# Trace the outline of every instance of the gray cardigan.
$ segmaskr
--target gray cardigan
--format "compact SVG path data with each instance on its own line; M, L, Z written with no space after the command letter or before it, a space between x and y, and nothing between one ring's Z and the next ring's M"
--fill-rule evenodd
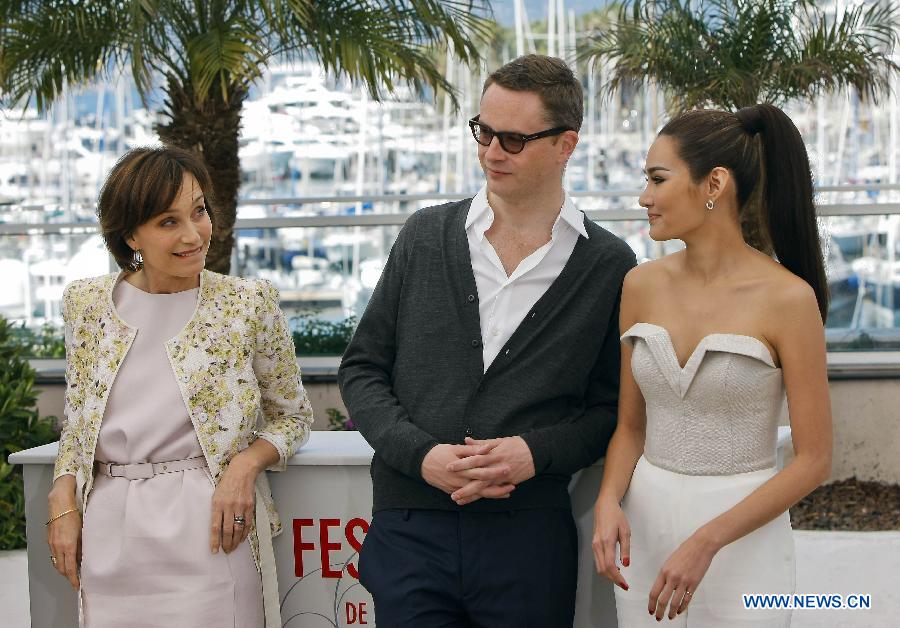
M437 443L462 443L467 433L479 438L521 435L532 451L537 476L519 485L508 500L481 499L463 507L469 511L500 511L544 507L570 508L567 487L571 474L602 457L616 424L620 358L618 308L624 274L635 265L635 255L623 241L585 218L589 238L580 237L563 271L527 315L487 370L483 372L479 304L464 225L471 200L420 210L408 219L394 244L381 277L342 360L337 379L351 419L375 451L371 471L374 489L374 511L389 508L419 508L453 510L460 508L445 493L427 484L421 476L421 460Z

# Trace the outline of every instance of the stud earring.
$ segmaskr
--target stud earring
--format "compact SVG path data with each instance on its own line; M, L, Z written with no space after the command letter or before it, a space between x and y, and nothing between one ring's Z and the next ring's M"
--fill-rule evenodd
M706 202L705 207L707 211L712 211L714 208L714 203L712 199L710 199Z

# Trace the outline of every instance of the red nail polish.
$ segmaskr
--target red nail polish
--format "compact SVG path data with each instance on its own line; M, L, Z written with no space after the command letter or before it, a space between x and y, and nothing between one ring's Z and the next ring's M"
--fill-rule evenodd
M623 566L627 567L630 565L630 561L629 557L626 557L622 559L622 562Z

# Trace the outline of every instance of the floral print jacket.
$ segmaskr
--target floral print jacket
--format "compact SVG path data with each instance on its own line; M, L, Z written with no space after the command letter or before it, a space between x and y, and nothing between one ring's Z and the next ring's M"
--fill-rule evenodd
M193 316L179 334L166 342L166 352L215 484L219 481L231 458L258 437L268 441L279 451L279 461L269 470L283 470L294 451L308 440L313 417L309 400L302 386L289 327L279 307L278 290L267 281L227 276L204 270L201 274L198 301ZM67 360L66 371L65 420L61 435L53 480L66 473L76 476L78 505L83 509L93 484L93 466L97 440L111 385L137 333L118 316L112 301L113 289L125 274L121 273L72 282L66 289L63 298ZM267 511L272 536L282 531L265 474L259 474L257 495ZM258 538L251 538L255 556L259 561Z

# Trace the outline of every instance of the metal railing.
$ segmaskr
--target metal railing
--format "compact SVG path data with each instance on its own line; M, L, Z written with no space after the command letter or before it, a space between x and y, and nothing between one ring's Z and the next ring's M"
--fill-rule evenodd
M389 211L389 212L254 218L236 220L234 230L269 228L300 227L337 227L390 226L403 225L413 211ZM283 205L292 206L331 204L340 205L367 203L383 203L396 206L429 202L437 203L463 199L471 195L451 194L382 195L255 198L239 200L238 207ZM99 229L97 223L90 221L70 222L25 222L0 224L0 235L31 235L93 233ZM867 203L826 203L817 205L817 215L821 217L883 215L900 215L900 202ZM579 203L589 219L597 221L613 221L645 220L647 211L641 209L592 209L588 207L591 203ZM900 184L867 184L863 185L823 186L816 189L816 193L836 193L900 191ZM640 190L627 189L569 193L573 199L617 198L638 197ZM48 207L41 205L20 205L17 210L38 211Z
M418 209L425 206L466 198L466 193L444 194L333 196L251 198L239 200L239 207L256 206L281 206L281 210L309 212L310 215L280 216L237 219L234 231L288 228L371 228L400 226ZM900 187L895 184L865 184L861 185L823 186L816 189L817 194L826 195L856 194L877 192L884 203L871 198L859 199L855 202L821 203L816 207L819 217L895 216L900 213ZM829 353L829 372L832 377L900 377L900 351L878 351L855 350ZM605 199L628 199L628 204L635 204L640 191L632 188L569 193L590 219L603 222L642 221L646 219L645 209L621 208L622 201L609 202L617 208L601 209ZM77 210L87 217L91 209L88 205L58 212L65 222L25 222L0 224L0 236L86 235L98 232L98 223L89 221L75 222L71 220ZM59 206L20 206L15 208L32 211L38 219L46 207L59 211Z

